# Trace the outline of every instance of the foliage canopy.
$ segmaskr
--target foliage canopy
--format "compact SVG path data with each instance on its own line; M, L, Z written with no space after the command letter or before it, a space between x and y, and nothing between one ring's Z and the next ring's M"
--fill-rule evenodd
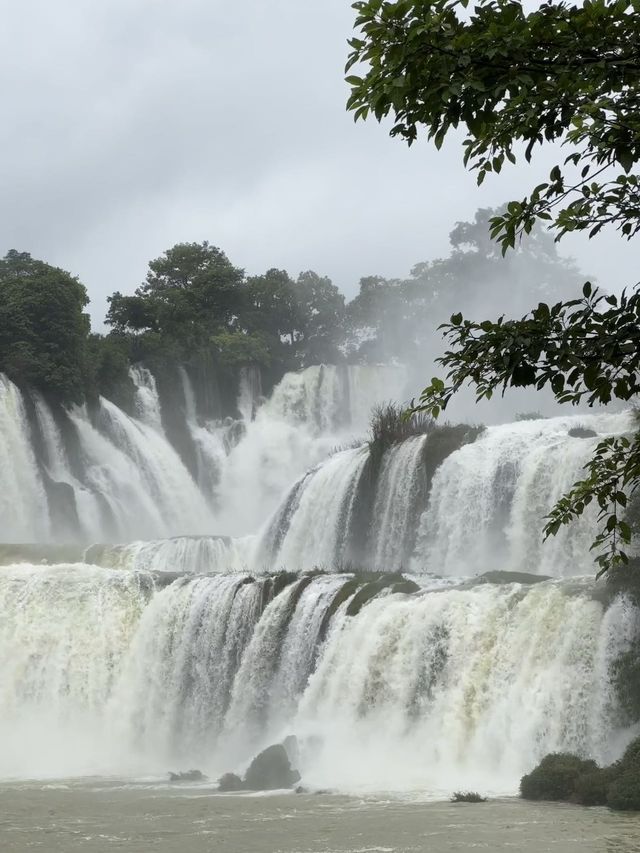
M356 118L393 116L392 133L413 144L422 125L439 148L450 130L465 125L464 158L481 184L488 173L499 173L507 161L515 164L520 157L530 160L537 145L560 140L568 149L563 162L552 169L548 180L493 220L493 231L505 248L514 246L518 233L530 231L536 219L544 219L560 233L588 229L593 235L606 224L613 224L629 237L639 229L640 186L632 169L640 157L640 8L635 0L587 0L582 4L546 2L528 13L520 0L400 0L365 0L353 4L359 35L350 40L351 51L346 70L365 68L361 76L350 74L347 79L353 89L348 104Z
M84 286L74 277L63 270L32 258L28 253L11 250L0 262L0 363L8 374L18 382L28 384L64 401L78 402L82 400L86 377L87 363L86 343L90 325L88 316L84 311L88 298Z

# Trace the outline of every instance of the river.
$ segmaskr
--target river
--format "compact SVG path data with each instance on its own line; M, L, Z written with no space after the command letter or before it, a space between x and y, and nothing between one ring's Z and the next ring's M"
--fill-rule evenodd
M40 850L49 853L101 853L124 850L128 853L339 853L444 853L471 850L576 853L629 853L640 850L640 815L615 814L606 809L544 803L540 804L505 798L481 804L457 804L382 797L353 798L323 794L312 795L278 794L267 796L218 795L208 788L109 783L104 780L47 784L24 783L0 786L0 848L3 853L29 853Z

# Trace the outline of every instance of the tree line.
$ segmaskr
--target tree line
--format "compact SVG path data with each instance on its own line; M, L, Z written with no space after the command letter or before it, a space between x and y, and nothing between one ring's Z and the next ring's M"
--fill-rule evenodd
M128 381L128 369L132 363L143 363L155 370L178 363L188 365L205 359L222 378L237 374L238 367L258 365L269 387L287 371L318 363L420 361L433 345L436 327L455 310L486 311L488 302L515 310L526 307L533 291L543 297L571 294L581 278L572 263L558 256L554 242L543 230L535 231L519 251L503 259L487 236L488 221L495 211L479 210L471 222L458 222L450 233L450 255L415 265L407 278L362 277L357 294L350 302L329 278L308 270L294 278L284 270L272 268L261 275L248 276L221 249L209 243L178 243L150 262L146 278L131 295L117 291L108 299L107 334L92 333L86 310L89 300L85 286L72 274L12 249L0 262L0 371L19 384L31 386L64 404L89 402L101 394L117 400Z

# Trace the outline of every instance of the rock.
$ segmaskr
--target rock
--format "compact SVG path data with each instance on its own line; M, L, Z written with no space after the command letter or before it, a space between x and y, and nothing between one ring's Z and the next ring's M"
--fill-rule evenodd
M281 744L277 744L268 747L256 756L251 763L244 778L244 787L251 790L270 790L293 787L301 778L299 773L292 768L285 747Z
M295 789L295 793L298 794L307 794L309 793L308 789L303 786L297 786Z
M228 792L245 790L244 784L241 778L236 774L228 772L226 773L218 780L219 790L223 792Z
M597 437L597 434L594 430L580 426L576 426L568 430L568 434L570 437L581 438L593 438Z
M193 769L188 771L175 773L169 771L169 781L173 783L190 782L200 782L207 781L207 777L200 771L196 769Z

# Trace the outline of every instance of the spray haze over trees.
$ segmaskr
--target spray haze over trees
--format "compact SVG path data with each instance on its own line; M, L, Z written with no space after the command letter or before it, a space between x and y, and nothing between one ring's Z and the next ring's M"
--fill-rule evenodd
M529 162L538 146L559 140L566 147L563 161L522 200L515 200L491 220L491 235L506 253L539 222L547 223L558 239L568 232L587 230L592 238L605 226L613 226L629 239L640 229L638 176L633 170L640 158L640 61L640 30L637 3L620 0L590 0L581 5L548 2L529 12L515 0L428 0L392 2L355 2L357 35L353 38L347 70L362 65L364 70L347 78L353 89L348 105L357 118L393 116L392 133L413 144L423 126L438 148L451 130L465 126L464 163L477 173L478 183L523 156ZM494 390L514 387L551 388L559 403L608 403L614 398L627 402L640 391L640 292L636 289L619 297L600 293L586 282L582 299L540 305L521 320L469 321L458 310L443 328L452 347L439 361L448 371L446 382L435 377L423 393L417 406L437 416L464 384L476 385L478 399L489 398ZM609 439L598 446L585 476L553 509L545 529L547 536L576 519L593 499L599 504L602 527L593 543L602 572L629 560L618 544L631 542L631 530L623 511L640 482L640 434Z
M481 208L472 222L458 222L450 233L451 255L414 265L408 278L362 277L358 293L349 303L334 283L315 272L307 270L294 279L284 270L270 269L262 275L248 276L228 259L224 252L206 242L178 244L150 263L147 278L130 296L117 291L110 297L106 323L113 330L107 335L91 334L85 308L88 300L84 286L69 274L13 250L3 261L0 282L7 300L4 306L4 348L1 352L0 368L14 382L30 384L65 403L91 400L100 394L121 403L130 395L129 365L142 362L156 369L179 363L210 363L230 381L240 368L256 365L264 372L267 387L272 387L287 371L320 363L404 363L417 372L437 352L433 344L435 328L461 306L473 312L485 303L488 294L515 312L525 308L534 291L542 298L558 298L571 293L581 278L576 266L559 256L552 239L539 229L515 252L504 260L487 236L487 223L495 211ZM60 315L65 328L52 327L46 319ZM41 305L34 305L37 293L42 293ZM51 333L55 347L47 342Z

